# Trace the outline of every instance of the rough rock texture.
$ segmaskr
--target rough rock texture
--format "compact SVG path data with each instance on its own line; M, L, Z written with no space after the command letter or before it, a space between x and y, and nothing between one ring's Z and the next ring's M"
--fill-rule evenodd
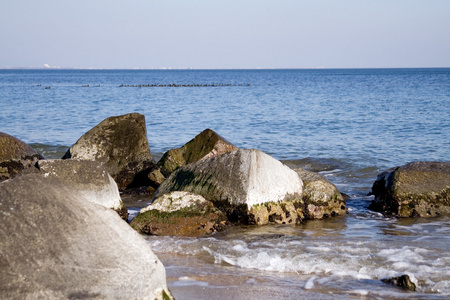
M347 210L345 201L335 185L330 182L323 176L317 173L308 171L300 168L293 169L298 173L304 184L303 189L303 198L306 204L307 216L310 219L322 219L331 216L345 215Z
M414 291L416 290L416 284L412 282L409 276L407 275L402 275L402 276L385 279L382 279L383 282L397 286L407 290Z
M12 178L26 168L32 167L39 160L44 158L39 154L31 147L27 144L12 136L2 132L0 132L0 181L3 181Z
M151 299L163 299L164 295L170 299L170 293L167 289L164 267L141 236L118 217L115 212L87 200L83 194L53 178L46 177L41 174L28 174L0 183L0 288L2 299Z
M409 163L403 166L392 168L378 175L377 179L373 185L371 194L376 195L369 207L370 209L381 212L388 215L392 215L400 217L432 217L446 214L450 214L450 162L426 162L420 161Z
M180 148L170 150L164 154L158 163L161 167L169 173L171 173L180 167L203 159L210 158L228 152L237 150L239 149L223 138L211 129L206 129L186 144Z
M160 196L150 205L142 209L137 217L132 220L131 226L139 232L144 234L159 235L198 236L208 235L214 232L223 230L226 226L226 218L222 212L214 207L212 203L201 196L185 192L172 192Z
M292 216L296 216L291 223L297 223L304 219L304 204L302 198L302 188L303 184L297 173L277 160L258 150L250 149L242 149L211 158L199 161L182 167L175 171L159 188L156 196L175 191L185 191L200 195L213 202L215 206L224 211L230 221L236 221L260 224L266 224L274 214L281 214L281 220L287 220ZM266 214L261 214L255 217L253 215L252 207L261 207L267 204L279 205L286 202L285 211L279 212L270 211ZM280 217L276 216L272 220L279 221Z
M126 115L111 117L104 120L85 134L68 150L63 159L76 158L86 160L97 161L105 165L107 170L117 183L120 189L126 189L133 182L134 185L152 185L152 182L137 182L136 175L148 174L147 168L155 168L155 164L153 163L147 139L145 120L144 115L136 113L126 114ZM149 181L148 177L144 176L140 176L139 178Z
M270 202L268 203L254 205L249 208L248 215L248 224L261 225L266 225L270 223L283 224L299 224L306 220L305 203L296 199L295 201L283 201L279 203Z
M62 184L76 190L80 194L86 199L92 202L117 211L122 218L127 219L128 215L127 211L122 202L116 183L100 163L92 161L88 161L75 159L69 160L40 160L36 165L45 177L49 178L53 178L57 180Z

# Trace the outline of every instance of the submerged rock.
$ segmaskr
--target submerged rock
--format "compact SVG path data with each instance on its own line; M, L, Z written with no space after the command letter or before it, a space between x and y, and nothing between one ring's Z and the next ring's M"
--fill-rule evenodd
M200 160L213 157L224 153L233 151L239 149L210 129L206 129L182 147L176 149L172 149L165 153L157 164L169 173L171 173L180 167Z
M329 181L323 176L317 173L308 171L300 168L293 169L298 173L304 184L303 189L303 199L306 204L307 217L310 219L323 219L332 216L345 215L347 210L346 207L346 203L343 197L334 184Z
M157 235L196 236L207 235L225 229L226 225L226 218L222 212L214 207L212 203L201 196L186 192L172 192L160 196L150 205L142 209L137 217L132 220L131 226L139 232L144 234Z
M136 113L131 113L126 115L111 117L104 120L85 134L68 150L63 159L74 158L101 162L117 183L120 189L127 189L132 182L134 186L144 186L159 185L159 183L152 182L148 176L143 176L150 173L149 169L159 168L152 162L152 158L148 143L144 115Z
M18 174L24 169L32 167L39 160L44 158L35 151L32 147L18 139L12 136L2 132L0 132L0 182L14 177Z
M87 161L75 159L69 160L40 160L36 165L43 175L48 178L52 178L58 181L62 185L67 186L76 191L89 201L117 211L122 218L126 220L128 216L127 210L124 206L121 199L117 185L112 178L100 163L91 161Z
M392 215L400 217L432 217L446 214L450 214L450 162L426 162L420 161L409 163L403 166L392 168L378 175L377 179L373 185L371 195L372 193L375 197L368 209L381 212L387 215Z
M407 290L414 291L416 290L416 287L415 283L413 283L408 275L402 275L402 276L385 279L383 279L380 281L390 284L400 287L401 287Z
M41 174L28 174L0 183L0 279L1 299L67 299L84 298L107 299L172 299L167 287L164 267L141 236L124 222L111 210L89 201L83 193L51 176L46 177Z
M261 225L271 222L280 223L290 223L294 224L302 222L305 218L305 207L302 198L302 190L303 184L297 173L274 158L258 150L250 149L243 149L230 152L208 159L204 159L182 167L172 173L166 181L162 183L157 192L157 197L174 191L184 191L200 195L209 200L217 207L226 213L228 220Z

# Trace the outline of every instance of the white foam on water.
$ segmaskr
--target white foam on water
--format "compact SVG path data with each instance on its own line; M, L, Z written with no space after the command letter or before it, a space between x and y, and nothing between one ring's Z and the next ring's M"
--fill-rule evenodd
M369 291L367 290L351 290L350 293L353 294L359 295L361 296L365 296L369 295Z
M314 280L317 279L317 276L312 276L306 283L304 287L304 289L308 289L306 290L314 288Z
M156 237L148 238L154 252L174 253L192 256L195 255L208 262L226 267L232 266L245 270L254 270L304 276L308 276L301 284L306 289L322 290L324 286L346 291L357 290L369 291L375 295L390 295L391 290L381 291L383 284L379 280L408 274L417 287L418 293L437 293L441 295L450 294L450 257L447 246L447 238L445 234L434 235L440 223L432 221L413 228L396 224L397 220L385 219L381 221L387 223L386 229L394 235L384 234L382 240L367 239L371 224L378 224L373 221L360 225L350 222L344 229L351 233L343 237L343 229L339 229L339 234L327 227L304 227L299 237L281 233L292 232L292 227L274 227L246 229L242 232L196 239L173 237ZM414 232L425 227L429 229L431 236L435 238L436 243L414 243L414 234L402 235L404 231ZM374 290L364 288L367 284L371 285ZM358 283L356 287L348 282ZM400 235L395 235L400 230Z
M311 251L314 252L331 252L331 249L328 247L307 247L306 249Z
M435 292L445 295L450 295L450 280L444 280L446 281L441 281L433 285L431 289L434 293Z
M424 261L422 256L417 253L414 249L412 250L407 246L405 246L400 249L386 249L379 252L378 255L384 257L389 261L394 262L408 262L412 263L417 262L422 262Z
M327 177L330 176L335 176L337 172L338 173L342 171L341 169L335 169L331 170L317 172L320 174Z
M195 286L204 287L209 286L209 284L208 282L200 281L194 279L186 276L181 276L183 277L178 278L178 280L172 283L173 288L174 287L178 287Z
M236 245L231 248L231 249L235 251L242 252L247 252L252 250L249 250L246 246L239 244Z
M128 218L128 222L132 222L130 221L132 220L139 214L140 208L131 207L127 209L128 215L129 213Z

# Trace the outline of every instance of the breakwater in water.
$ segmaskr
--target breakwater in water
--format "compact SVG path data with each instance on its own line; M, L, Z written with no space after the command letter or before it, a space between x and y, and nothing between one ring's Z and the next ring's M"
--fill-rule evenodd
M243 86L245 85L243 84L178 84L172 83L174 84L147 84L129 85L125 85L123 84L119 86L121 87L226 87L239 86ZM246 84L245 86L251 86L251 84Z
M203 238L147 237L148 242L166 266L170 286L175 297L195 292L198 299L206 299L209 292L230 296L252 290L257 299L262 294L282 298L343 298L446 299L450 293L450 220L446 217L431 219L404 219L388 218L367 209L372 197L367 195L378 173L394 166L417 160L447 160L450 155L450 96L448 92L450 69L378 69L374 70L202 70L195 71L61 70L0 70L0 131L13 135L30 144L47 158L61 157L80 136L107 117L137 111L146 116L148 138L152 155L156 158L169 149L181 146L206 128L211 128L240 148L257 148L281 160L294 161L298 166L324 175L350 198L347 202L349 212L346 217L308 223L296 226L235 227L225 233ZM407 273L417 282L418 292L409 293L382 283L380 279ZM143 82L169 82L180 86L153 89L121 88L121 84L138 87ZM191 84L212 85L221 82L233 85L207 89L184 87ZM132 204L136 207L142 206L151 199L142 198ZM238 86L251 81L251 86ZM83 84L94 88L80 88Z

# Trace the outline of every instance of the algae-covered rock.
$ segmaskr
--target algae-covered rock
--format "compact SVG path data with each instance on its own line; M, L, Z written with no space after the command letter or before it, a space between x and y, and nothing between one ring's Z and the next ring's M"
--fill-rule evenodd
M261 225L266 225L271 223L280 224L288 224L293 225L302 223L306 218L305 207L305 203L301 201L295 200L293 201L271 202L260 204L254 205L248 209L248 224Z
M226 225L226 218L222 212L214 207L212 203L201 196L186 192L172 192L156 198L152 204L142 209L137 217L132 220L131 226L139 232L144 234L155 235L199 236L207 235L225 229Z
M165 153L158 163L161 167L169 173L171 173L180 167L200 160L213 157L224 153L233 151L239 149L210 129L206 129L182 147L176 149L172 149Z
M145 240L127 224L121 220L115 212L88 200L85 195L69 185L63 184L56 177L39 174L28 174L0 183L0 293L2 299L172 299L167 287L164 267Z
M390 278L380 280L383 282L397 286L407 290L414 291L416 290L416 284L413 282L412 281L408 275L403 275L401 276Z
M128 216L127 211L122 202L117 185L112 178L100 163L92 161L78 160L79 159L63 160L58 159L56 160L41 160L36 164L44 177L48 178L52 178L58 181L60 185L63 185L75 190L89 201L117 211L122 218L126 220Z
M258 150L250 149L241 149L186 165L173 172L166 181L162 183L157 192L157 196L176 191L185 191L200 195L209 200L217 207L225 212L230 221L238 221L254 224L267 224L270 220L291 223L298 223L305 219L304 204L302 197L302 189L303 183L296 172L270 156ZM280 210L272 210L265 212L256 210L270 204L273 208L285 202L284 209L280 206Z
M12 136L2 132L0 132L0 182L14 177L18 174L23 170L27 168L33 167L38 160L43 159L43 157L35 151L32 147L18 139Z
M131 113L126 115L110 117L104 120L86 133L68 150L63 159L74 158L101 162L117 183L120 189L126 189L133 181L136 186L136 174L145 173L147 168L154 168L147 138L145 119L144 115L136 113ZM148 178L141 176L144 181L138 184L142 185L151 185Z
M298 173L304 184L303 189L303 198L306 205L307 217L310 219L321 219L333 216L341 216L346 214L346 202L334 184L329 181L323 176L317 173L305 170L300 168L293 169Z
M368 208L388 215L392 215L400 217L432 217L446 214L450 214L450 162L429 162L419 161L409 163L403 166L392 168L378 175L377 179L373 185L371 194L375 195L375 198Z

